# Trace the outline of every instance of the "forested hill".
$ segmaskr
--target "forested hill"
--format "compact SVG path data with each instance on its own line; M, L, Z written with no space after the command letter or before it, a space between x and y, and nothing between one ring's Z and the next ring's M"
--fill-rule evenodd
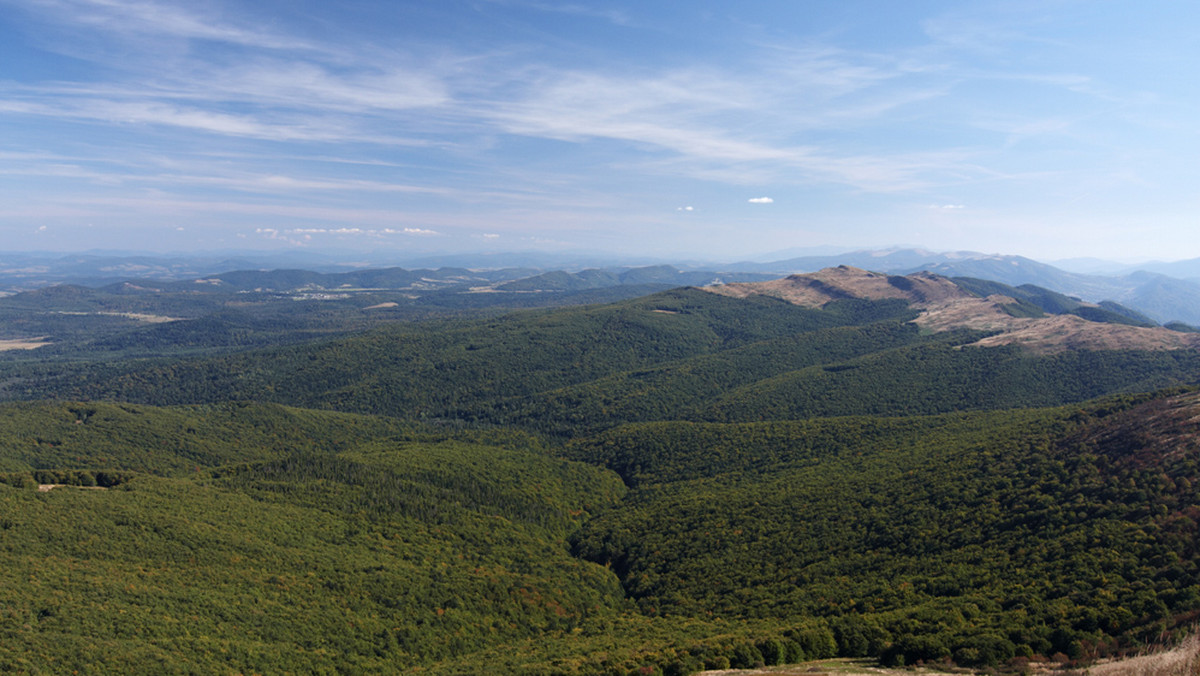
M107 360L88 350L0 362L0 395L0 430L0 671L101 673L354 673L662 675L843 656L892 665L930 663L1021 672L1036 661L1079 665L1167 638L1200 620L1200 354L1187 334L1158 327L1116 305L1095 306L1039 289L923 274L897 278L846 268L758 284L676 289L606 304L386 323L189 358ZM278 317L315 312L314 306L290 300L271 307ZM156 332L168 352L189 331ZM60 289L64 302L93 303L86 293Z
M0 513L2 590L0 669L125 673L319 671L460 674L688 674L702 668L747 667L839 655L869 657L890 665L928 663L1017 670L1038 659L1078 663L1142 646L1195 621L1200 607L1197 446L1200 395L1193 391L1173 395L1112 398L1080 406L903 417L849 417L739 424L668 422L624 425L556 450L534 436L497 430L455 431L368 417L249 404L165 408L97 403L0 405Z
M158 404L256 400L416 419L508 424L569 435L622 422L679 419L718 421L788 419L841 414L924 414L962 410L1054 405L1124 391L1145 390L1200 381L1200 352L1187 347L1200 336L1140 325L1127 317L1045 292L923 274L897 278L850 269L834 269L821 276L796 276L775 282L673 290L613 304L514 313L495 318L394 324L350 337L208 358L97 364L24 365L11 368L2 388L7 398L108 399Z
M444 417L462 407L502 401L505 397L525 397L620 372L719 352L758 342L832 327L860 325L871 320L912 316L904 304L852 302L821 310L803 308L772 298L744 300L717 296L695 289L678 289L616 304L508 314L502 317L469 321L396 324L348 338L213 358L98 365L28 367L7 382L9 394L25 397L99 398L160 403L188 403L234 399L258 399L418 418Z
M738 424L657 423L629 425L572 445L572 457L612 467L633 487L623 508L588 522L573 541L577 554L612 567L644 612L661 615L826 618L841 650L878 654L889 665L951 659L963 666L994 664L1033 654L1096 655L1114 650L1114 639L1128 629L1194 621L1200 611L1196 420L1200 400L1194 392L1177 397L1115 400L1084 407L895 418L828 418L817 421Z

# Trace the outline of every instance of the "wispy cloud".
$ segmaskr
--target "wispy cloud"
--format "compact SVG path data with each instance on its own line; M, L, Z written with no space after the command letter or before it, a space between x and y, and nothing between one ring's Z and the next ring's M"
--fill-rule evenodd
M755 213L763 223L795 213L798 204L849 204L847 194L877 207L898 194L909 209L966 210L943 194L986 208L980 191L1046 183L1063 195L1097 194L1101 162L1085 166L1078 159L1109 159L1145 184L1175 180L1125 159L1143 152L1121 141L1133 126L1186 129L1191 100L1178 94L1168 115L1153 84L1114 81L1055 37L1089 41L1093 51L1108 45L1079 32L1046 30L1077 3L982 3L932 16L898 10L916 29L880 36L814 19L810 32L751 28L747 16L712 33L716 21L679 12L669 27L662 10L631 3L600 7L573 0L480 0L461 13L433 3L367 3L352 10L315 5L289 14L249 3L158 0L0 0L13 17L0 31L20 31L39 67L6 64L0 86L0 123L13 130L0 157L4 198L40 184L0 218L34 224L39 213L81 220L87 211L165 221L177 213L285 230L325 228L286 236L353 237L344 227L394 235L406 229L497 234L605 231L626 220L666 231L689 221L691 195L705 195L704 212L738 202L774 206ZM806 194L777 204L767 194ZM632 41L618 53L611 45L617 35ZM1071 58L1042 59L1069 50Z
M29 4L61 22L79 25L104 33L218 41L257 48L276 49L313 49L313 44L295 37L272 32L250 24L238 25L221 16L196 11L204 5L195 3L184 6L148 0L33 0Z
M629 14L618 9L612 9L587 5L579 3L552 3L529 0L486 0L490 3L499 5L524 7L540 11L597 18L622 26L631 24Z
M862 119L867 116L858 101L833 107L807 121L802 116L779 119L771 112L785 106L787 100L812 94L772 80L757 82L713 71L684 71L642 78L578 72L548 73L529 91L488 111L505 132L582 143L594 140L614 140L632 143L648 151L672 154L678 171L695 175L736 164L749 164L778 181L789 175L805 181L829 181L871 191L904 189L928 181L931 171L966 173L974 170L949 154L926 154L918 160L913 155L873 154L849 154L815 144L795 144L791 139L808 131L827 131L837 117ZM806 79L803 85L842 91L864 86L847 84L846 80L871 80L852 68L842 76L828 74ZM882 115L896 104L879 104L873 114ZM756 130L750 134L733 131L745 128Z
M874 91L923 68L908 61L824 47L766 48L755 68L717 66L638 72L528 65L507 72L509 63L473 63L470 77L457 76L439 63L410 54L386 64L376 59L374 48L339 53L287 35L249 27L251 22L145 0L41 0L37 6L62 21L100 28L116 35L168 35L195 41L222 41L252 50L237 60L183 56L158 69L128 64L130 82L12 89L0 104L0 111L110 125L151 125L225 136L287 142L422 145L446 142L452 130L456 142L505 134L564 141L583 147L602 142L627 143L646 171L665 169L696 177L738 173L788 181L837 183L868 191L903 190L935 180L938 171L963 174L973 170L942 154L943 166L887 152L848 152L825 143L805 142L806 132L868 123L899 107L941 94L922 84ZM526 7L585 14L585 6L525 3ZM300 51L286 60L269 52L281 49Z
M383 65L372 67L365 64L356 72L335 75L328 66L313 63L264 59L252 64L214 69L210 68L191 72L186 83L176 81L168 84L157 95L191 99L251 102L263 106L306 109L313 108L357 112L396 111L435 106L446 103L449 97L445 83L427 73L416 70Z
M262 234L310 235L314 234L375 236L392 235L419 235L426 236L440 234L435 231L427 229L406 227L398 229L392 228L377 229L354 227L341 227L339 228L297 228L281 230L270 228L263 228L256 231Z

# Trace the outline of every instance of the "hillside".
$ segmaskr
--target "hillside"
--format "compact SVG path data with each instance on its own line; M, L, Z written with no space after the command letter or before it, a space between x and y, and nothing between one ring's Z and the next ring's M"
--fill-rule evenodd
M897 415L1061 404L1117 392L1146 390L1200 382L1200 352L1191 348L1200 335L1132 324L1128 316L1051 294L925 274L899 278L841 268L769 282L674 290L612 304L510 314L493 318L398 323L343 338L202 358L114 363L16 363L0 371L0 393L9 398L111 399L152 404L193 404L234 400L255 400L415 419L504 424L571 436L622 422L679 419L725 421L802 418L843 414Z
M762 280L769 275L678 270L666 265L635 268L589 269L574 273L516 268L481 270L461 268L414 269L394 268L325 272L300 269L234 270L188 279L140 277L94 284L57 284L0 296L0 359L24 361L89 359L100 360L218 354L347 334L382 325L436 319L493 316L521 308L561 307L618 301L686 285L705 284L721 280ZM37 353L9 351L20 347Z
M773 281L675 289L605 304L407 321L200 356L109 361L87 351L11 361L0 367L0 394L0 421L0 566L4 572L0 669L140 673L338 671L354 673L670 674L835 657L1018 670L1031 659L1084 663L1181 633L1200 617L1200 354L1192 334L1167 330L1116 304L1090 304L1040 288L920 273L904 277L837 268ZM196 336L164 321L155 337L168 352ZM90 291L59 288L60 302L96 303Z
M808 274L800 274L769 282L733 284L705 287L715 293L742 298L761 295L780 298L805 307L822 307L835 300L858 299L902 299L921 312L915 323L934 332L968 328L995 333L977 344L987 346L1014 344L1042 353L1061 352L1070 349L1112 350L1134 349L1155 350L1200 348L1197 336L1155 326L1148 319L1118 305L1088 303L1033 287L1010 288L974 279L955 280L925 271L902 277L842 266Z
M902 307L877 307L869 303L818 311L767 298L748 301L723 298L694 289L682 289L615 304L512 314L497 318L452 322L399 323L348 338L205 359L80 366L78 373L61 365L13 367L9 393L24 397L105 398L153 403L196 403L234 399L256 399L416 418L444 417L461 407L531 395L626 370L717 352L759 341L823 328L856 324L871 314L894 315L908 312Z
M848 418L753 424L656 423L624 426L571 444L557 461L530 436L439 431L372 418L249 405L162 409L102 404L25 404L0 407L6 473L0 489L5 605L3 665L27 670L35 654L64 668L145 673L186 663L202 670L348 669L361 672L428 667L435 673L624 673L646 666L682 670L835 656L875 656L890 664L951 658L963 665L986 665L1059 652L1074 660L1112 653L1193 618L1200 598L1196 524L1196 435L1200 394L1116 399L1082 407L899 418ZM33 489L38 480L87 485L102 475L117 479L109 490Z
M644 612L650 614L827 618L845 654L882 654L884 662L903 663L952 657L963 666L1035 653L1096 654L1112 650L1111 640L1157 617L1195 618L1200 606L1196 521L1196 449L1190 438L1200 411L1200 397L1193 393L1138 405L1131 401L1081 408L909 418L842 418L817 421L720 425L661 423L627 426L572 446L571 456L614 468L632 486L627 509L611 511L586 524L574 543L579 555L612 567ZM1159 450L1139 450L1118 441L1135 435L1154 442Z
M604 570L570 558L563 540L588 514L613 503L623 490L618 480L593 467L546 458L521 439L458 441L410 430L387 420L250 405L171 409L100 404L38 404L0 407L0 454L7 472L0 487L0 526L4 533L0 664L5 669L133 673L349 670L376 673L406 668L533 634L577 626L593 613L620 607L620 589ZM118 477L111 489L80 490L102 477ZM35 483L73 484L40 493Z
M952 278L963 277L985 279L1014 287L1033 285L1096 303L1112 301L1128 306L1160 323L1179 322L1200 325L1200 286L1195 278L1195 261L1181 261L1175 264L1148 264L1140 266L1105 265L1111 274L1090 274L1068 270L1021 256L988 254L968 251L937 252L920 249L885 249L856 251L833 255L790 258L764 263L741 263L734 265L734 269L781 275L812 272L844 265L897 275L905 275L926 271Z

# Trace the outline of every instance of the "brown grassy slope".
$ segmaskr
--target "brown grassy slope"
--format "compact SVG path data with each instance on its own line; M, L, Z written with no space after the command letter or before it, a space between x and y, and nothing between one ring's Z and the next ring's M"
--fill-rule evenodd
M1200 631L1194 632L1175 648L1117 661L1094 665L1078 673L1094 676L1200 676Z
M964 328L999 332L976 343L980 347L1015 344L1037 353L1052 353L1073 350L1155 350L1200 349L1200 334L1180 333L1159 327L1149 328L1092 322L1073 315L1062 315L1033 318L1012 317L1003 308L1016 302L1011 298L998 295L981 298L965 291L948 278L926 272L897 277L846 266L764 282L720 285L705 288L710 292L740 298L758 295L776 297L805 307L822 307L833 301L848 299L903 299L922 313L914 322L929 331L945 331Z
M1035 674L1048 676L1200 676L1200 631L1193 633L1176 646L1125 659L1109 661L1079 669L1068 669L1057 663L1049 662L1028 664L1025 668L1010 672L1003 670L991 673ZM700 672L699 676L931 676L978 673L969 670L957 669L946 671L930 668L914 667L891 669L877 666L866 660L837 659L817 661L791 665L739 670L735 669Z

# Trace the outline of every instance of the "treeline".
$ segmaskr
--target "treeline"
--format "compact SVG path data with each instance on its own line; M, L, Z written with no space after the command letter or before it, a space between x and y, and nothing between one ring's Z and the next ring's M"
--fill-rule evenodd
M83 487L111 488L129 481L135 475L131 473L101 470L40 469L29 472L14 472L0 473L0 483L19 488L36 488L40 485L55 485Z

